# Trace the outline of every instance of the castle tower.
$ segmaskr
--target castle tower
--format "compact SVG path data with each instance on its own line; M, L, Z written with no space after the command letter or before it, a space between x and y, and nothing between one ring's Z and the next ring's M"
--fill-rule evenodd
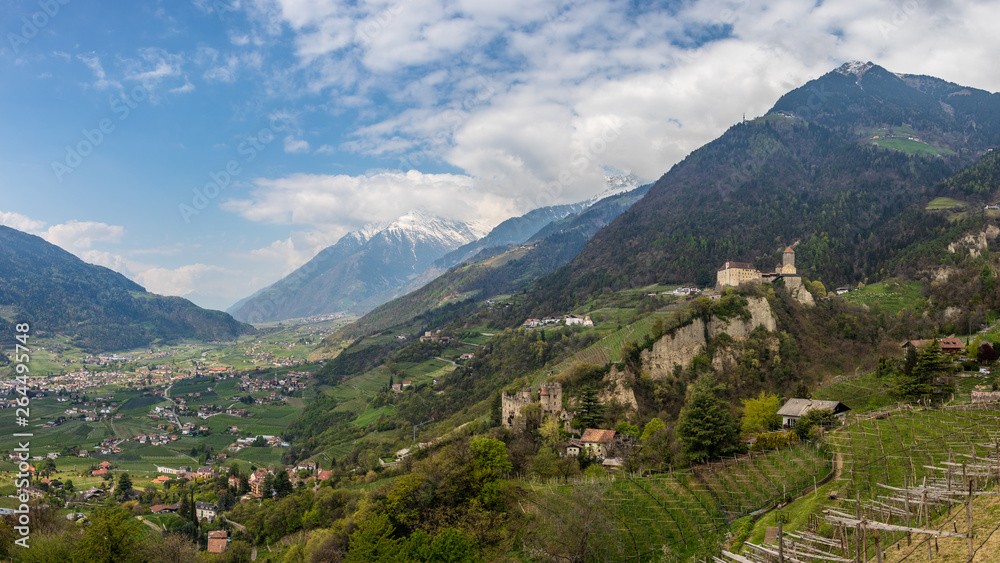
M784 251L782 257L782 262L781 274L792 275L797 273L795 266L795 254L793 249L789 246Z
M546 414L554 414L559 413L562 409L562 395L561 384L557 382L542 384L539 394L542 412Z

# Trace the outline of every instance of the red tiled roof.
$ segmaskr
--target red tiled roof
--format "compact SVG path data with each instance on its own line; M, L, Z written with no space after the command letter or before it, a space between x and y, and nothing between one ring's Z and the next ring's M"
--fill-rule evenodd
M580 439L580 443L607 443L611 442L616 432L612 430L596 429L586 429L583 435Z
M794 255L794 250L789 246L782 252L785 253L793 253Z

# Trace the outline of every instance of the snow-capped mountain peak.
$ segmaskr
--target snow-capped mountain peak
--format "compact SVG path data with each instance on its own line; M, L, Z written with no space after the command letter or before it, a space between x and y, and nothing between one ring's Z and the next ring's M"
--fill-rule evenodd
M590 206L604 198L633 190L639 186L639 181L637 177L629 171L623 174L606 177L606 189L600 193L587 200L587 205Z
M392 222L381 231L382 234L408 238L413 241L432 242L448 247L454 248L475 240L481 236L480 230L462 222L445 219L420 211L411 211Z
M837 68L836 72L846 76L854 75L859 80L866 73L875 66L873 62L850 61Z

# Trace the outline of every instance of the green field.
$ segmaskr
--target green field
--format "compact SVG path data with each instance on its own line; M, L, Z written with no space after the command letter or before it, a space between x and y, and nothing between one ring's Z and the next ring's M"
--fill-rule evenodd
M886 313L894 315L905 309L919 310L926 306L926 300L920 293L920 284L916 282L898 283L894 279L867 286L859 290L854 290L842 296L845 300L858 304L869 306L877 305Z
M926 207L926 210L943 210L964 208L966 203L952 198L942 197L938 197L929 202Z
M870 141L871 143L882 148L899 151L910 155L937 156L955 155L956 153L950 149L943 147L938 147L921 142L904 138L887 138Z

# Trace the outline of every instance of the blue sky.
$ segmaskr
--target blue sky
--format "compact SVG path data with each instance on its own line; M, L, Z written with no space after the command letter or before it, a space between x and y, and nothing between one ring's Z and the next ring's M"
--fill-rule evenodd
M991 26L1000 12L998 2L752 2L748 0L675 2L421 0L336 2L321 0L177 0L170 2L99 2L84 0L0 1L0 223L38 234L91 262L117 269L156 293L185 296L204 306L223 308L286 274L347 232L369 223L389 221L415 208L448 218L490 225L540 205L581 200L602 191L605 173L627 171L651 182L694 149L718 135L740 118L762 114L781 94L852 59L871 60L896 72L927 74L992 91L1000 90L995 58L1000 42Z

